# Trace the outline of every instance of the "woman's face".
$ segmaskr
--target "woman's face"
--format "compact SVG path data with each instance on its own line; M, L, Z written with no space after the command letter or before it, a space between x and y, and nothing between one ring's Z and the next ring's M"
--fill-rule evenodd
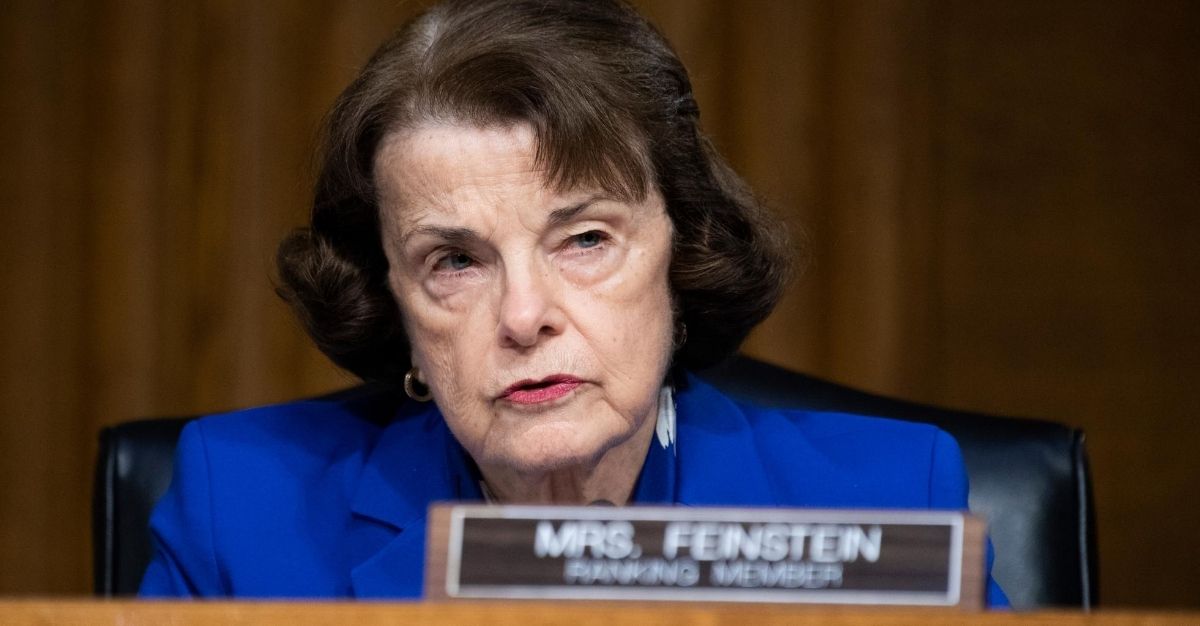
M606 453L647 442L654 427L658 397L672 347L673 316L668 281L672 228L657 190L640 202L623 201L597 189L554 190L534 164L534 137L527 125L481 128L431 124L387 136L376 159L385 248L390 264L389 284L400 306L416 363L454 434L481 467L534 474L598 463Z

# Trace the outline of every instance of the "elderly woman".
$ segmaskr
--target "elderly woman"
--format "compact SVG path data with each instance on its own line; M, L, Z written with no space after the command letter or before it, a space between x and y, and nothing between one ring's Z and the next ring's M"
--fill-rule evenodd
M783 232L714 152L698 128L698 112L686 72L661 35L633 10L615 0L446 1L415 19L384 44L338 101L328 120L328 140L309 227L290 236L279 248L280 293L292 304L317 344L334 362L376 385L343 395L207 418L188 425L179 444L174 482L152 519L156 553L141 588L148 595L419 597L426 508L434 500L474 500L507 503L664 503L847 507L966 508L965 474L955 442L933 427L863 417L769 410L735 403L687 372L727 357L775 304L789 271ZM993 584L991 602L1004 602Z

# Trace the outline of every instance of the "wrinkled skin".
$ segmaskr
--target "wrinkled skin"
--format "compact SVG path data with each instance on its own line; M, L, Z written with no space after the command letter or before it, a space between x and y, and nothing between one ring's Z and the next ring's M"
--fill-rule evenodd
M478 464L491 492L502 501L584 503L601 499L620 504L628 500L654 432L659 391L668 366L672 344L673 318L668 278L673 229L659 193L653 190L642 200L624 200L598 189L552 189L534 163L534 136L526 125L488 128L433 122L387 136L374 161L383 223L383 242L390 264L389 285L401 308L416 364L454 435Z

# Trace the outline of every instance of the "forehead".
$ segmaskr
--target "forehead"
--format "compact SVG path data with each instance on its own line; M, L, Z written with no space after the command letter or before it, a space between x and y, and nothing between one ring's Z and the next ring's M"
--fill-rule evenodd
M381 144L374 163L374 173L379 203L386 219L409 222L424 214L452 211L465 205L489 204L502 195L518 194L531 201L558 193L549 182L536 157L536 140L531 129L523 124L492 127L480 127L449 124L426 124L389 134Z
M536 145L533 133L526 125L520 124L504 127L479 127L450 124L425 124L420 126L391 133L381 142L374 164L374 177L382 191L403 192L415 183L418 190L431 187L454 188L457 183L498 181L508 178L537 182L546 187L544 174L536 164Z

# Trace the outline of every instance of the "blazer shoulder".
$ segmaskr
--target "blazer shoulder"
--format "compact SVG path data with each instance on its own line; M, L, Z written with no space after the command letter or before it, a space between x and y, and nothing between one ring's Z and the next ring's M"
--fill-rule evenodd
M156 554L142 582L143 595L222 595L241 592L256 595L344 595L347 583L333 574L348 571L344 555L335 548L348 518L353 491L363 471L364 464L391 418L401 419L384 397L339 394L328 397L259 407L203 417L189 423L182 432L176 450L172 481L150 520ZM309 574L280 578L277 573L284 564Z
M381 428L394 418L401 403L390 390L364 387L310 399L267 405L204 416L187 425L184 429L202 437L209 454L230 454L269 458L264 452L285 453L291 450L310 459L319 459L350 449L360 449L376 437Z
M385 397L335 396L270 405L202 417L188 424L181 435L176 451L175 472L205 476L212 503L236 508L249 504L240 515L242 519L252 520L256 511L266 511L265 504L287 507L312 498L318 491L341 502L347 498L388 421L387 415L400 419Z
M749 405L740 405L752 431L760 457L775 476L783 476L781 491L812 490L801 484L816 475L824 478L830 494L856 494L854 505L877 506L965 509L967 501L966 471L957 442L949 434L930 424L855 414L788 409L765 408Z

